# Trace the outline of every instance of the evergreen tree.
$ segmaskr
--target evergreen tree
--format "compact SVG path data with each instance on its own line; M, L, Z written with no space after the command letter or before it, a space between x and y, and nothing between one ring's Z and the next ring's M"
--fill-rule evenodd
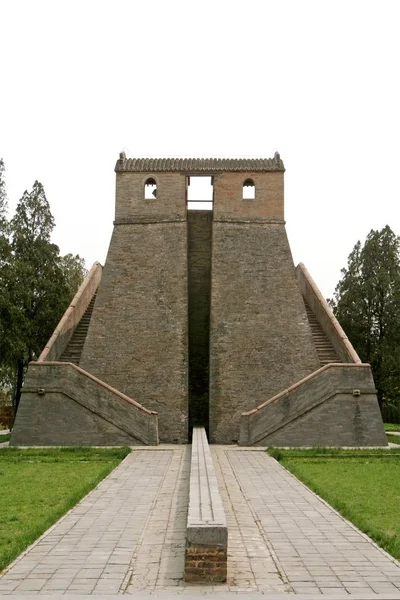
M3 334L0 344L0 357L2 365L13 369L15 376L15 410L18 406L23 379L28 363L37 358L51 335L83 277L83 261L77 256L60 257L58 247L50 241L54 225L54 220L42 184L36 181L31 192L25 191L17 206L15 214L9 224L11 256L4 274L4 287L1 292L3 309L1 315Z
M5 169L4 162L2 158L0 158L0 270L6 261L9 254L8 231L8 227L7 212L8 207L6 190L4 172L5 174ZM1 278L1 272L0 275Z
M2 158L0 158L0 236L3 231L6 223L7 223L7 197L4 177L5 169L4 162Z
M5 332L5 318L7 313L8 305L7 288L6 284L11 255L11 250L9 240L9 225L7 217L7 211L8 207L5 180L5 166L2 157L0 160L0 387L4 385L9 388L12 378L12 371L4 362L2 355L2 347L1 340L4 340Z
M386 226L380 231L371 230L363 246L358 242L349 256L347 269L342 269L342 279L337 285L331 305L336 316L346 332L362 360L371 364L380 405L383 409L389 404L400 406L400 238L394 234L390 227Z
M60 266L62 270L65 282L68 288L70 297L72 298L78 289L87 273L85 266L85 261L78 255L74 255L70 254L60 257Z

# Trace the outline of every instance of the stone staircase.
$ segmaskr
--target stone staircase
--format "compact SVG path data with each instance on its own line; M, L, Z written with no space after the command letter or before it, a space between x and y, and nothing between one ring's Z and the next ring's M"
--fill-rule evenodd
M86 337L92 314L95 301L97 294L97 289L85 312L77 326L67 347L64 351L59 359L62 362L71 362L78 365L80 360L84 344Z
M341 362L335 350L322 328L308 303L304 300L306 310L314 342L317 352L321 367L332 362L337 363Z

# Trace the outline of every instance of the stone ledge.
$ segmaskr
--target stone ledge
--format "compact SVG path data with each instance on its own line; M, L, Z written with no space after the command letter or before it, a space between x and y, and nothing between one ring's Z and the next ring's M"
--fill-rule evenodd
M119 218L113 221L114 226L125 225L140 225L147 225L151 224L156 225L174 223L186 223L186 219L179 216L178 215L174 217L158 215L154 216L149 215L147 216L135 215L137 216L125 218Z
M240 224L263 225L267 224L284 225L287 223L283 218L279 217L264 217L230 216L219 216L213 218L213 222L216 223L230 224L235 225Z
M227 573L227 548L228 536L226 518L219 491L211 455L204 428L193 427L190 481L190 488L185 561L185 582L225 582Z

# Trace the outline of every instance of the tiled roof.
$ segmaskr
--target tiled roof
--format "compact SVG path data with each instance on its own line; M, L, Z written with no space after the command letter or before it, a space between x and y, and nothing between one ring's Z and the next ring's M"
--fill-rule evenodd
M256 172L285 171L284 165L277 151L273 158L265 159L232 159L214 158L210 159L194 158L167 158L153 159L149 158L139 159L127 159L125 153L121 152L115 168L115 172L177 172L198 173L202 172L206 173L223 172Z

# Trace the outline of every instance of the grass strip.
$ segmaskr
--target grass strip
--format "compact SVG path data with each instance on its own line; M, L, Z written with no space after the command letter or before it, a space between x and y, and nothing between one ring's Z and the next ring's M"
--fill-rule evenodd
M275 458L292 473L382 547L396 558L400 559L400 454L395 449L366 453L366 449L360 450L335 450L327 449L293 450L269 449L269 454Z
M400 424L384 423L384 427L387 432L393 431L397 431L400 432Z
M0 448L0 572L28 546L89 492L124 459L131 450L127 448L100 449L94 448L27 449L13 448Z
M309 458L313 457L318 458L341 458L358 457L356 458L370 457L383 458L393 456L400 458L400 448L372 448L365 447L360 449L346 448L314 447L316 448L289 448L291 449L275 448L272 447L268 449L268 453L279 461L280 461L280 457L288 457Z
M388 442L400 445L400 436L392 435L388 434L387 437Z
M1 435L0 433L0 443L6 442L10 440L11 434L3 434Z

